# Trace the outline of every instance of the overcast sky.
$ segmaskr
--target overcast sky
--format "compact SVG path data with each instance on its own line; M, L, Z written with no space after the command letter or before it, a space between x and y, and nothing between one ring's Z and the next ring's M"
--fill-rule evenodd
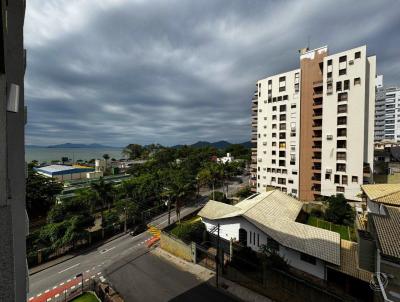
M25 43L28 50L28 65L26 74L25 95L28 107L27 144L43 145L68 142L97 143L120 146L130 143L171 145L181 143L192 143L200 140L241 142L250 140L251 98L257 79L298 67L298 49L307 45L308 36L312 48L328 45L331 53L367 44L369 54L377 54L378 73L383 73L385 84L400 84L400 1L365 0L353 1L337 1L305 0L287 1L245 0L231 1L203 0L199 1L101 0L28 0L25 24Z

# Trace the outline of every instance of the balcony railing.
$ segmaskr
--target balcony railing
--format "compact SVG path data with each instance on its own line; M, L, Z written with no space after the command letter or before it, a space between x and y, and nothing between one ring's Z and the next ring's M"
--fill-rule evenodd
M323 82L323 80L318 80L320 81L314 81L313 83L313 87L317 87L322 86Z

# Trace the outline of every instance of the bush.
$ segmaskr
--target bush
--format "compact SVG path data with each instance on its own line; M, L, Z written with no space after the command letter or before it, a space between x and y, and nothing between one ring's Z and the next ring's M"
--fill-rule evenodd
M250 191L252 190L251 189L250 186L247 186L239 190L236 194L236 196L242 198L246 198L252 195L254 193Z
M325 212L325 220L337 224L343 225L347 225L351 226L353 224L355 216L354 212L350 205L347 202L345 198L342 194L338 194L337 196L333 196L329 197L328 202L328 207Z
M202 240L203 232L205 231L205 227L203 223L201 221L197 221L195 222L183 222L179 224L177 224L177 226L171 230L171 234L180 239L187 242L192 241L200 241Z
M209 199L212 200L223 202L227 201L226 200L225 194L224 193L219 191L214 191L214 197L212 192L209 196Z

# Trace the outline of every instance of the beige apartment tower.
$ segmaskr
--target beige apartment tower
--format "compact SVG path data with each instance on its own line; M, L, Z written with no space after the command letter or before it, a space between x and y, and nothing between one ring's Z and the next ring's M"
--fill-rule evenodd
M255 188L259 192L274 188L278 188L305 201L314 200L321 196L329 196L341 193L349 200L359 200L360 185L370 182L373 160L376 61L375 56L367 56L366 45L332 55L328 54L328 48L324 46L313 50L304 49L300 50L300 68L257 81L255 93L252 102L252 141L255 145L252 151L252 178Z

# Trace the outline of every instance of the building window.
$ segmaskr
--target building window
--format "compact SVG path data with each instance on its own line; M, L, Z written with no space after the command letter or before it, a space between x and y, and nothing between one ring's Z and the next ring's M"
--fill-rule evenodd
M346 75L346 69L340 69L339 71L339 75Z
M286 110L286 105L280 105L280 112L285 112Z
M357 59L361 58L361 52L359 51L355 53L355 59Z
M283 100L288 100L288 95L284 95L283 98Z
M275 182L276 180L276 178L275 177L271 177L271 182Z
M251 245L252 243L252 233L253 232L249 231L249 241Z
M305 262L309 263L313 265L316 265L316 258L310 255L302 253L300 253L300 259Z
M340 82L336 82L336 91L341 91L342 89L342 82L338 81Z
M279 127L279 130L286 130L286 123L281 123Z
M335 174L334 177L334 183L336 184L340 184L340 175Z
M337 148L346 148L347 146L347 141L345 140L338 140L337 143Z
M288 182L289 184L293 184L293 180L291 179L289 179Z
M345 80L344 83L344 90L349 90L350 86L350 81L349 80Z
M295 109L296 108L296 104L291 104L291 109Z
M277 127L277 125L276 124L272 124L272 129L276 129Z
M337 136L340 137L346 137L347 135L347 129L345 128L338 128L337 131Z
M346 62L347 58L347 57L345 54L343 57L342 55L339 59L340 64L342 62Z
M280 117L280 121L286 121L286 114L281 114Z
M347 185L348 183L348 179L347 175L342 175L342 183L343 185Z
M347 123L347 117L345 116L341 116L337 118L337 125L346 125Z
M347 104L340 104L342 105L338 105L338 109L337 111L338 115L340 113L347 113Z
M286 166L285 161L286 160L279 160L279 166L282 166L280 167L285 166Z
M272 159L271 162L272 164L276 164L276 160L274 159Z
M361 83L361 79L359 78L355 78L354 81L354 85L360 85Z
M330 180L331 178L331 173L326 173L325 176L325 180Z
M276 151L274 150L272 150L272 155L276 155Z
M344 193L345 192L345 188L341 186L337 186L336 189L336 191L340 193Z
M346 164L341 163L337 163L336 166L336 171L339 172L346 172Z
M281 149L285 149L286 147L286 143L284 142L280 142L279 145L280 150Z
M260 246L259 241L259 233L257 233L257 246L259 247Z
M331 59L327 61L327 65L330 66L332 65L332 59Z
M336 159L339 160L346 160L346 152L337 152L337 154Z
M272 137L275 138L276 138L276 133L272 133Z
M272 111L276 111L277 110L277 106L273 106L272 109Z
M279 134L279 139L286 139L286 133L284 132L280 133Z
M358 183L358 177L356 176L352 176L352 182L354 183Z
M286 185L286 179L284 178L278 178L278 184Z
M272 118L272 120L276 120L277 116L276 118L276 115L273 115Z

